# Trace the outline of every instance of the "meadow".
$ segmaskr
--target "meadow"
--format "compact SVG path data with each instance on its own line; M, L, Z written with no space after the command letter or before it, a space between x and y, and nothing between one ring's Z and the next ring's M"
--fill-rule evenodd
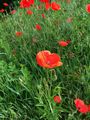
M6 15L0 9L0 120L90 120L90 0L51 0L51 2L46 2L49 0L29 0L28 2L24 2L27 0L21 0L17 5L11 12Z

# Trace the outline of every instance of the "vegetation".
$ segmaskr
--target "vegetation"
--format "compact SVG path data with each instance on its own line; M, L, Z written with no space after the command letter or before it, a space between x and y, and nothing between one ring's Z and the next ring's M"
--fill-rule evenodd
M89 2L89 0L73 0L69 2L65 0L63 1L56 1L61 7L61 9L56 11L50 9L46 11L44 3L41 3L36 0L34 4L30 8L22 9L18 8L15 14L5 16L4 14L0 19L0 120L90 120L90 112L85 114L81 113L76 109L74 101L77 97L78 98L82 99L86 104L90 105L90 43L90 14L86 10L86 6ZM52 69L44 68L38 65L36 59L37 52L47 50L51 52L51 53L55 53L59 55L63 64L62 66L53 68ZM70 43L65 47L59 45L58 42L63 40L65 41L70 39ZM60 104L56 103L53 98L58 95L61 99ZM32 11L32 14L28 14L27 11L28 9ZM38 29L36 27L37 23L42 28ZM40 9L40 5L42 6ZM16 32L20 32L19 34Z

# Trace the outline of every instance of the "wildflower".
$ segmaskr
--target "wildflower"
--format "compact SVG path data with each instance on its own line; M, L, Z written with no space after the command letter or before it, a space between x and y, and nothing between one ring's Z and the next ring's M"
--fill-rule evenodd
M48 1L45 5L45 9L48 10L50 9L51 5Z
M68 45L68 42L66 41L60 41L58 42L60 46L64 47Z
M9 13L14 14L16 13L16 10L13 10Z
M76 107L79 112L83 113L87 113L88 111L88 105L85 104L84 101L78 98L79 99L75 99L74 102Z
M34 4L34 0L21 0L20 3L20 8L28 8L32 5Z
M28 10L25 12L29 15L32 15L34 13L30 10Z
M61 103L61 99L60 96L54 96L54 102L57 103Z
M50 0L40 0L40 2L47 3L49 3Z
M22 36L23 33L21 32L16 32L16 36L18 37Z
M6 11L4 9L0 9L0 13L2 13Z
M88 112L90 112L90 105L88 105Z
M39 24L35 24L37 25L35 26L37 30L41 30L41 26Z
M8 3L4 3L2 4L6 7L9 6Z
M45 18L45 14L42 14L42 18Z
M42 67L47 68L54 68L60 66L62 66L63 63L60 61L60 57L55 53L51 53L50 51L46 50L42 51L41 51L37 53L36 58L37 64Z
M90 12L90 4L87 4L86 6L86 10L89 14Z
M60 5L55 2L52 2L51 5L52 10L56 10L54 11L59 10L61 9Z

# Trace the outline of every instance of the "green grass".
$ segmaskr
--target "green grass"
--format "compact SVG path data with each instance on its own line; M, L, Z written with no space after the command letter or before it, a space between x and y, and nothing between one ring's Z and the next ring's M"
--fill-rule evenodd
M59 2L61 5L61 11L51 11L53 10L46 11L44 8L41 10L36 9L38 8L30 7L33 12L31 16L27 15L25 9L17 9L17 13L13 15L3 16L0 20L0 120L90 120L90 113L84 114L78 112L75 107L74 101L77 97L85 101L85 103L90 104L90 14L87 13L85 9L86 6L89 2L89 0L76 0L72 0L70 4L66 3L65 1ZM48 50L52 52L56 53L61 56L61 61L63 62L63 66L53 69L48 69L42 68L36 64L36 54L43 50ZM71 39L71 43L66 47L60 47L57 42L64 39L65 40ZM62 99L62 103L58 105L54 103L53 98L56 95L60 95ZM35 28L35 24L41 24L42 30L38 32ZM17 31L22 31L24 34L20 37L16 37L15 32ZM72 18L72 22L67 24L66 20L70 17ZM46 18L44 20L40 14L45 14ZM39 4L37 0L35 5ZM22 14L20 17L20 12Z

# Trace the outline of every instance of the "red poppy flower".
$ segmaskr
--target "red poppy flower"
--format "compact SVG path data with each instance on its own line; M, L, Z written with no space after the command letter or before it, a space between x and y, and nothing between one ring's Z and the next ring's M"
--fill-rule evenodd
M45 5L46 10L49 10L51 6L51 5L48 1Z
M8 5L9 7L8 3L3 3L3 5L7 7Z
M84 101L78 98L79 99L75 99L74 102L76 107L79 112L83 113L87 113L88 111L88 107L84 102Z
M16 13L16 10L13 10L9 13L14 14Z
M20 4L20 8L28 8L32 5L34 4L34 0L21 0Z
M42 18L45 18L45 14L42 14Z
M42 2L46 3L50 1L51 0L40 0L40 2Z
M5 10L4 9L0 9L0 13L3 13Z
M88 112L88 106L84 104L81 108L78 109L79 112L84 113L84 114Z
M62 65L63 64L60 60L60 57L55 53L51 53L50 51L46 50L42 51L41 50L38 54L37 52L36 58L37 64L42 67L47 68L54 68Z
M60 41L58 42L60 46L64 47L68 45L68 42L64 41Z
M29 15L32 15L34 13L30 10L28 10L25 12Z
M86 6L86 10L89 14L90 12L90 4L87 4Z
M23 33L21 32L16 32L16 36L18 37L22 36Z
M54 102L57 103L61 103L61 99L60 96L54 96Z
M90 112L90 105L88 105L88 112Z
M52 10L60 10L61 9L60 5L55 2L52 2L51 5Z
M35 26L37 30L41 30L42 29L40 25L39 24L35 24L37 25Z

